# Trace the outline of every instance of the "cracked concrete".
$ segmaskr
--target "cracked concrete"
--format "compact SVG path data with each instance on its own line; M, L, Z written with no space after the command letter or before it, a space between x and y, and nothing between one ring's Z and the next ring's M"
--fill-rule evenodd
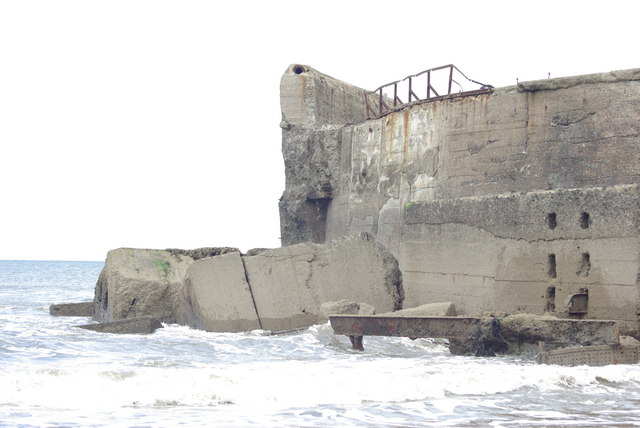
M372 232L399 260L404 279L407 307L436 301L452 301L463 311L489 310L542 312L551 311L560 316L570 316L561 301L583 288L589 288L589 308L584 318L619 318L634 329L638 326L640 238L638 214L640 173L640 69L519 83L517 87L499 88L490 94L409 106L375 120L345 123L340 134L340 146L329 163L335 162L334 181L325 216L325 240L364 230ZM550 255L554 255L558 272L553 278L548 275ZM586 228L580 227L580 215L587 211L592 222ZM558 222L552 229L545 219L553 212ZM288 180L286 192L295 192L296 184ZM589 263L581 261L586 252ZM285 90L282 97L293 96Z

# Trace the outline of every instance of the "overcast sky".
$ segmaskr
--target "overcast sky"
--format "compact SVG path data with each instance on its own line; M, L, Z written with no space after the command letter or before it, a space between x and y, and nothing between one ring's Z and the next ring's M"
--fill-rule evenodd
M104 260L108 249L120 247L166 248L171 247L236 246L242 249L279 246L278 200L284 188L279 102L279 79L289 64L301 63L367 90L438 65L454 63L471 78L500 87L523 81L638 67L638 2L540 1L306 1L107 1L1 0L0 5L0 170L2 205L0 211L0 259Z

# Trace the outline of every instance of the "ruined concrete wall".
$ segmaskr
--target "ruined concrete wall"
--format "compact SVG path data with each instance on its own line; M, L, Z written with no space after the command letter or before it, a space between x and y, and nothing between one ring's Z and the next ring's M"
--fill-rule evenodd
M325 194L324 233L326 240L356 232L370 232L399 259L405 283L405 308L435 301L453 301L463 312L502 311L554 312L566 316L625 319L632 324L637 321L639 256L636 183L640 183L640 69L533 82L496 90L490 94L415 104L378 119L346 124L335 136L328 168L331 172L331 194ZM568 315L566 298L588 289L588 313ZM556 227L550 229L546 215L556 213ZM580 227L582 213L589 213L588 228ZM555 279L548 274L552 255L555 259ZM286 193L295 194L296 183L288 180Z
M310 67L296 64L289 67L281 78L282 142L282 151L285 165L286 187L280 202L281 237L283 245L288 245L305 242L321 243L325 241L326 212L330 201L337 189L337 178L340 174L341 130L345 123L361 122L366 119L363 90L318 72Z
M461 98L417 105L381 118L346 127L342 130L341 177L339 189L328 209L327 238L357 231L371 231L396 254L398 250L398 232L403 204L409 202L536 190L590 187L640 182L640 152L637 147L640 134L640 80L592 81L563 88L562 83L576 83L576 79L554 79L556 89L550 90L532 84L496 90L493 94ZM634 70L622 75L630 78L640 77Z
M404 211L404 228L400 248L407 307L431 301L454 301L459 312L470 314L488 311L543 313L552 312L560 316L602 319L621 319L635 324L640 306L638 283L640 248L638 207L640 202L639 185L621 185L613 187L531 192L440 200L408 204ZM586 314L575 313L567 306L570 295L588 294Z

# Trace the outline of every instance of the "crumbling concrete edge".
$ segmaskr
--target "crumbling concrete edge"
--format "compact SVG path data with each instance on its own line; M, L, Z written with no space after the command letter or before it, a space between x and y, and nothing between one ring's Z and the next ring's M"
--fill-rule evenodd
M573 76L550 79L534 80L536 81L519 82L517 85L517 92L534 92L548 90L564 89L583 84L612 83L627 81L635 81L640 80L640 68L634 69L620 70L603 73L597 73L585 75Z

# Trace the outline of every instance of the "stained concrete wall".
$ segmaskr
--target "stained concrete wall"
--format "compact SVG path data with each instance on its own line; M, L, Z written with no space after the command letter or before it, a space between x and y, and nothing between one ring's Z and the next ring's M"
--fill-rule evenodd
M640 69L523 83L518 86L496 89L493 93L411 105L383 117L344 126L334 135L331 157L325 158L332 191L325 194L326 213L315 217L314 228L323 229L325 240L360 231L370 232L398 258L404 275L405 308L435 301L452 301L461 312L500 311L553 312L568 316L564 299L582 289L589 289L588 318L619 318L635 324L638 310L638 200L636 183L640 183ZM310 132L301 125L295 139L283 130L283 146L294 145L303 153L310 151L298 142L314 145ZM293 218L282 231L284 245L305 237L295 227L307 227ZM293 195L306 185L306 178L289 169L285 194ZM556 278L549 278L548 266L551 255L555 256ZM589 213L589 228L580 228L580 215ZM556 228L550 229L546 215L556 213ZM287 210L287 201L281 202L281 212ZM584 275L584 264L590 264L589 273ZM289 156L289 163L296 164L295 156ZM588 254L588 263L583 261L583 254Z
M640 195L638 185L621 185L608 188L596 188L533 192L440 200L410 204L405 208L403 238L400 248L407 307L427 301L455 300L458 311L469 314L491 311L542 313L546 311L570 317L567 304L569 296L586 290L588 294L588 318L621 319L635 323L640 305L637 282L640 257L640 240L638 236L638 210Z

